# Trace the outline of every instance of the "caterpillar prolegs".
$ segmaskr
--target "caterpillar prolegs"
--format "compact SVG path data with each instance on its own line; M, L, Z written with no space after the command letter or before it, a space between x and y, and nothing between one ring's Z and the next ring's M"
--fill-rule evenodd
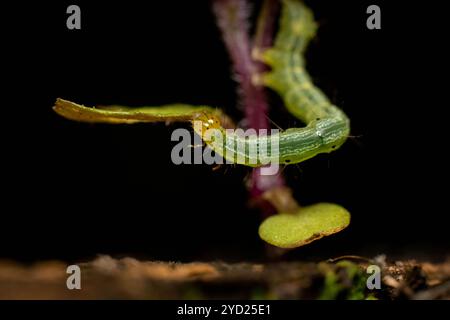
M192 121L195 132L199 134L209 147L229 162L255 167L262 166L270 162L285 164L299 163L321 153L328 153L337 149L344 143L350 131L349 120L342 111L331 103L321 90L314 86L310 77L306 71L303 54L309 42L315 36L316 26L312 12L299 0L283 0L279 30L273 47L262 53L256 53L255 57L260 59L273 69L262 75L261 80L263 84L277 92L282 98L288 110L307 125L302 128L292 128L271 135L257 136L244 136L228 131L223 127L225 115L211 107L197 107L186 105L173 105L162 107L131 108L119 107L103 109L89 108L61 99L57 100L54 110L69 119L90 122L125 123L167 121ZM264 160L260 157L262 148L266 148Z

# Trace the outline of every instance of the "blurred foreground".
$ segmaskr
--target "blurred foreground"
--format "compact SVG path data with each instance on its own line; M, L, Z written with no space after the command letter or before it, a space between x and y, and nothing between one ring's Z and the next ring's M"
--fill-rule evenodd
M101 256L93 261L79 264L81 271L81 290L67 290L66 281L68 276L66 272L67 264L56 261L42 262L27 266L8 261L0 261L0 299L219 299L361 299L450 299L450 259L441 264L421 263L413 261L398 261L394 263L387 263L383 260L375 260L382 268L382 290L368 290L365 281L368 275L364 270L374 261L355 257L337 261L316 263L310 262L285 262L262 264L239 263L229 264L220 262L208 263L199 262L189 263L179 263L139 261L132 258L114 259L108 256Z

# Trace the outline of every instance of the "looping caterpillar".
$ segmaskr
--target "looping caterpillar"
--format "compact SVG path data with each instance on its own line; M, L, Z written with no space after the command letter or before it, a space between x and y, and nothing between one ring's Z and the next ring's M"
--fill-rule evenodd
M88 122L129 123L167 121L191 121L195 132L199 134L209 147L230 162L255 167L267 164L249 150L257 150L262 146L271 146L278 141L278 149L268 151L267 157L272 162L287 164L299 163L322 153L328 153L337 149L344 143L350 133L350 121L340 109L331 103L322 91L315 86L305 68L304 53L309 42L314 37L317 27L312 13L302 2L295 0L284 0L280 22L280 28L273 47L257 55L272 69L261 76L262 83L278 93L282 98L289 112L306 124L304 128L292 128L274 135L242 137L234 133L227 133L224 127L228 119L223 113L210 107L198 107L187 105L172 105L161 107L147 107L134 109L121 107L95 109L82 106L59 98L54 107L55 112L69 119ZM225 139L213 139L209 130L200 130L204 127L215 130ZM194 124L200 122L200 127Z

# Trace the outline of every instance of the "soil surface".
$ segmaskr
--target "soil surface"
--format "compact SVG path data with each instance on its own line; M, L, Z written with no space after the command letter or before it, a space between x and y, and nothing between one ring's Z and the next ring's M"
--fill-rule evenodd
M151 261L141 261L131 258L115 259L108 256L101 256L89 262L79 264L81 272L81 290L68 290L66 282L69 276L66 272L68 265L58 261L49 261L28 265L7 261L0 261L0 299L220 299L312 299L325 298L346 299L350 298L395 299L450 299L450 258L446 262L434 264L423 262L408 261L386 262L385 256L372 259L350 256L318 263L308 262L282 262L261 264L247 263L225 263L221 262L205 263L201 262L185 263L178 263ZM381 289L368 290L366 286L367 268L371 263L381 267ZM364 278L357 279L354 270Z

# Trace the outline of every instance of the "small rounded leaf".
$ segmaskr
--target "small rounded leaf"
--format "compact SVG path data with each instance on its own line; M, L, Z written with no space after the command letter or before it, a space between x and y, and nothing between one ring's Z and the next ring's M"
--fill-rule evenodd
M293 248L302 246L326 236L336 233L347 227L350 222L350 214L346 209L338 205L329 203L320 203L300 208L298 213L290 214L281 213L276 215L271 216L264 221L259 228L259 234L262 239L272 245L283 248Z

